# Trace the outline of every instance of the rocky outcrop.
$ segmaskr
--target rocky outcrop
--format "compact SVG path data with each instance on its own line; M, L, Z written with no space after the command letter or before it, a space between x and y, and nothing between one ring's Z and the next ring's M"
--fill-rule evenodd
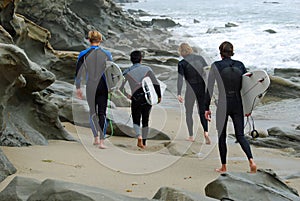
M299 150L300 152L300 131L296 129L286 128L273 127L268 129L268 136L264 138L250 139L249 140L250 143L257 146L264 147L280 149L288 149L289 154L298 157L300 157Z
M2 182L6 177L15 173L17 172L16 168L12 165L4 154L2 150L0 148L0 182ZM0 195L0 199L1 201L1 197Z
M69 200L92 201L104 201L108 200L113 201L158 201L156 200L165 201L175 200L180 201L212 201L216 199L208 198L199 194L189 192L171 188L165 187L160 188L159 190L152 199L142 198L136 198L123 195L115 193L111 191L99 188L73 183L50 179L47 179L42 182L31 178L20 177L18 176L14 178L2 192L0 192L0 201L14 200L27 201L34 201L38 200L40 201L53 200L62 201Z
M74 140L63 128L58 118L58 109L56 105L50 102L44 97L39 92L53 83L56 77L49 71L35 63L29 60L23 50L14 45L0 44L0 101L1 105L0 112L0 120L1 132L0 141L1 145L14 146L24 146L34 144L47 144L47 139L61 139Z
M244 200L267 201L299 201L300 198L296 190L286 185L273 171L269 170L258 170L257 174L243 173L236 173L230 172L221 174L216 180L208 184L205 188L205 194L210 197L215 198L219 200Z
M0 194L0 201L12 200L31 201L38 200L42 201L51 200L63 201L68 200L93 201L105 200L118 201L120 200L125 201L145 201L150 199L142 198L134 198L114 193L114 192L98 188L73 183L65 182L57 180L47 179L42 182L40 182L34 179L21 177L15 177L10 183Z
M270 76L271 83L269 87L265 97L264 96L264 100L272 100L291 99L300 98L300 85L297 84L286 79L276 76Z
M274 75L280 77L291 80L291 81L296 82L300 82L300 70L296 68L275 68L274 71ZM296 60L300 58L295 57L295 61Z

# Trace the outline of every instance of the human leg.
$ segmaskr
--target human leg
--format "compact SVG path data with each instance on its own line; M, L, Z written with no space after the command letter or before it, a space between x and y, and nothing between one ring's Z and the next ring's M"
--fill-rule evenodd
M197 103L199 116L200 117L200 121L204 131L204 136L206 144L211 144L211 141L209 137L208 128L208 122L206 118L205 117L205 107L204 103L205 97L204 99L205 93L204 86L197 86L199 85L195 86L194 85L193 89L196 96Z
M251 150L250 145L247 139L245 138L244 133L244 118L243 113L236 113L230 116L232 117L235 133L236 138L242 149L246 155L248 159L251 173L255 173L257 168L255 163L253 159L253 156Z
M184 102L186 113L186 122L189 134L188 140L190 141L194 141L193 130L193 116L192 118L193 113L193 109L196 98L194 93L191 87L192 86L187 86L186 92L185 95L185 102Z
M106 148L104 145L105 133L106 127L106 112L107 108L108 92L106 84L105 79L102 77L99 82L96 93L95 98L95 103L97 110L98 122L100 129L100 137L99 148L102 149Z
M143 145L146 146L146 142L149 131L149 125L148 127L149 122L149 118L152 106L148 104L144 104L142 108L142 133Z
M142 138L140 129L141 113L141 108L139 103L134 101L132 101L131 106L131 110L133 122L133 127L135 131L137 140L137 146L141 148L144 148L142 141Z
M95 97L97 89L97 85L98 83L91 82L87 84L86 89L86 97L89 108L89 121L92 132L94 137L94 141L93 143L94 145L98 145L100 142L98 131L100 130L99 123L98 125L99 120L96 112Z
M221 168L215 170L218 172L226 172L227 170L226 163L227 165L227 148L226 139L227 135L226 131L227 127L228 116L223 108L218 108L216 116L216 120L218 136L218 143L219 153L221 161Z

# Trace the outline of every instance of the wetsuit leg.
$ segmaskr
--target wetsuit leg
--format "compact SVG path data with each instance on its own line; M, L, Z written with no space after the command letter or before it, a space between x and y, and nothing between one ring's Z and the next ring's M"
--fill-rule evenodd
M245 153L248 159L248 160L252 158L253 158L251 150L249 143L245 137L244 134L244 118L242 104L241 102L236 102L234 111L232 113L230 116L231 116L233 122L235 133L236 138L239 143L241 147Z
M227 158L227 146L226 141L227 135L226 128L227 130L228 115L224 112L226 112L226 108L218 108L216 114L216 121L218 136L219 136L218 141L219 154L221 159L221 163L224 164L226 164Z
M104 139L105 138L106 116L107 104L108 96L108 92L106 84L105 79L102 77L98 85L96 94L95 99L95 103L97 110L97 115L99 120L100 132L100 139Z
M149 128L148 126L149 122L149 118L152 106L146 103L142 105L142 113L141 111L142 117L142 132L143 144L145 145L146 140L149 132Z
M131 106L131 110L133 122L133 126L136 133L136 137L140 135L140 128L141 114L142 116L141 111L141 107L139 102L132 100Z
M195 84L191 85L193 89L194 93L196 97L197 102L198 110L199 115L201 124L203 128L204 132L208 132L208 122L206 118L205 117L205 107L204 103L205 99L205 87L200 84Z
M193 113L193 109L196 98L195 94L194 93L192 88L187 83L187 86L185 96L185 100L184 105L185 103L186 117L186 123L188 128L189 136L193 136L193 116L192 118Z
M90 126L92 130L94 137L97 137L98 135L98 131L100 131L99 122L98 124L99 120L98 117L96 113L95 97L98 83L96 82L88 82L86 88L86 97L89 108L89 118Z

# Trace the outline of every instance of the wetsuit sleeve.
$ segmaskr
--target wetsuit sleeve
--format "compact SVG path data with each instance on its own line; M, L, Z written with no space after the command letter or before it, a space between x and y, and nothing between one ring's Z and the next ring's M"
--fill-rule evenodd
M178 72L177 87L177 95L181 95L181 94L183 83L184 69L181 63L179 61L178 66Z
M127 93L125 89L125 85L128 80L125 71L123 74L124 78L124 82L123 80L122 84L119 89L127 98L129 94Z
M157 94L158 98L161 98L161 92L160 85L158 81L153 72L154 71L149 71L148 75L150 78L154 86L154 88Z
M216 68L215 64L212 64L211 68L209 72L207 86L205 97L205 110L207 111L209 110L210 102L211 104L211 99L214 89L214 87L216 79L216 72L217 68Z
M103 52L106 54L108 61L113 61L112 55L110 51L103 49Z
M80 56L79 54L78 59L76 65L75 80L75 84L77 89L79 89L81 84L81 79L83 68L82 66L84 61L84 54L80 53Z

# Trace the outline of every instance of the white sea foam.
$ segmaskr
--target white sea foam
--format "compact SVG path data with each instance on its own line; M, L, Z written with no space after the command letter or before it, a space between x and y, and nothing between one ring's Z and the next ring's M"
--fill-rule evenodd
M228 0L212 0L208 1L202 0L188 0L184 1L166 0L141 0L140 3L127 4L125 8L141 9L158 16L168 16L183 26L170 29L176 38L180 38L183 41L188 41L204 50L210 61L219 59L218 47L221 42L227 40L233 43L235 47L235 54L234 58L242 61L247 67L264 69L271 71L275 68L300 68L300 1L296 0L286 0L270 1L254 0L250 2L245 0L236 1ZM225 24L229 22L239 25L237 27L225 28ZM207 33L207 30L217 28L218 33ZM271 34L264 30L272 29L277 33ZM194 23L195 18L200 23ZM147 16L144 20L151 20Z

